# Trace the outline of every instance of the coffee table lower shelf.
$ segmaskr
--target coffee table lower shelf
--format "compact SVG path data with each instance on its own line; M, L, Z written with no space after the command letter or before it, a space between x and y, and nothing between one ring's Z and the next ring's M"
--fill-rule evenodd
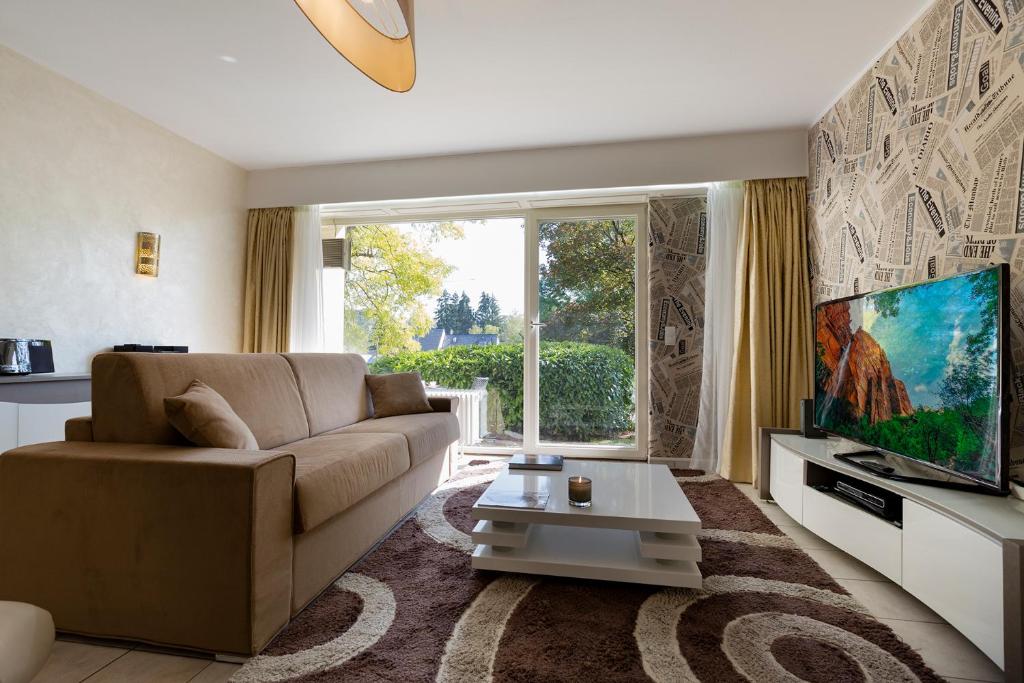
M691 560L660 560L642 556L638 532L629 530L575 527L554 525L531 524L520 532L526 541L518 547L478 544L472 555L472 567L476 569L678 587L698 588L702 587L702 576L696 562ZM474 540L495 541L494 530L486 522L479 522L474 532ZM692 536L683 542L693 544Z

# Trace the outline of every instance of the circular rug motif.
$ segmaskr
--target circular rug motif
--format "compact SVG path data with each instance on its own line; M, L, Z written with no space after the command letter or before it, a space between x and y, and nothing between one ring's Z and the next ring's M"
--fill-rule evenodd
M471 568L470 508L503 465L486 462L466 468L427 499L403 524L291 622L261 656L253 658L234 675L233 681L424 681L460 683L558 681L663 681L667 682L786 681L837 682L940 681L919 656L876 619L780 531L736 487L714 475L693 471L674 472L705 526L702 533L704 588L695 590L476 571Z
M391 590L384 583L358 573L348 572L335 582L334 587L357 596L361 599L361 608L353 623L337 636L324 643L296 651L290 654L272 655L264 654L249 660L231 679L238 681L288 681L298 676L328 672L340 666L377 642L394 622L396 604Z

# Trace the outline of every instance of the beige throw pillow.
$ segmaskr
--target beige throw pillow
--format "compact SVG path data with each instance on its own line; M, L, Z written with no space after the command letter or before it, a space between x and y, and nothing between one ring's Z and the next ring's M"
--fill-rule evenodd
M186 392L181 395L164 399L165 413L170 423L186 438L197 446L250 450L259 450L259 446L255 437L250 429L218 392L199 380L193 380Z
M399 415L434 412L429 402L419 373L411 372L380 375L366 375L366 381L371 393L375 419Z

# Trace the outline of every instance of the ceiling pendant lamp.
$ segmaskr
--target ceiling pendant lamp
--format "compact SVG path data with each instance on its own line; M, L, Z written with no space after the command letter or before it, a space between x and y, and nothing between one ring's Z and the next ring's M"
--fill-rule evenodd
M413 0L293 0L323 37L350 63L379 85L396 92L408 92L417 78L413 38Z

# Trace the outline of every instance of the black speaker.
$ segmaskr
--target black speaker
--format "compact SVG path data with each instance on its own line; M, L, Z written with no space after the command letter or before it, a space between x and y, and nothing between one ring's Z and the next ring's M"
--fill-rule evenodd
M800 424L801 433L805 438L818 439L827 438L827 434L814 426L814 403L813 399L801 399Z

